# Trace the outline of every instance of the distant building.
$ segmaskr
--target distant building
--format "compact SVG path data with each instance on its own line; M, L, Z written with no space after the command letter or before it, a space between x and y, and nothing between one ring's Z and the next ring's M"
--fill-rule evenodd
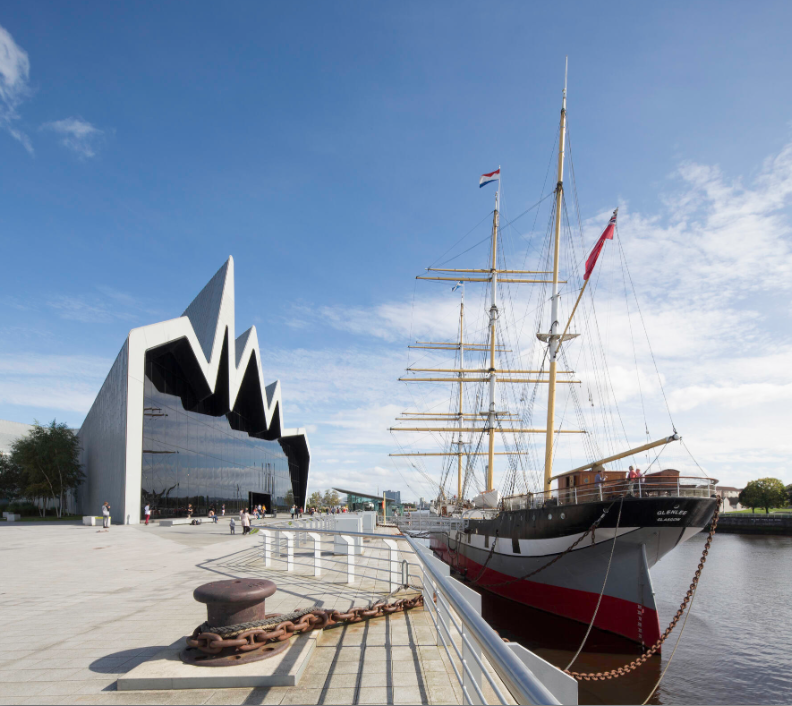
M715 493L721 496L721 512L730 512L744 509L737 499L742 490L734 487L722 486L716 486Z
M394 501L395 504L399 505L401 504L400 491L385 490L384 493L385 497L389 499Z
M346 494L347 498L345 503L350 512L363 511L375 511L381 514L383 500L382 496L374 495L358 491L339 488L333 488L336 492ZM399 515L403 514L403 508L401 504L386 494L385 498L386 502L386 516Z

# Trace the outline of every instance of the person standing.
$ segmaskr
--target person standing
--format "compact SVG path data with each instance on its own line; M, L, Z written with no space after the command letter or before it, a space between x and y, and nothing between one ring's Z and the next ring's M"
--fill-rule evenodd
M632 465L629 468L629 472L628 476L629 482L629 494L633 494L637 477L636 471Z
M226 509L225 504L222 504L221 512L221 516L225 516Z
M296 505L292 505L291 510L290 508L291 518L293 520L295 519L296 511Z
M232 535L235 534L235 521L233 517L231 517L230 520L230 532Z
M246 507L242 512L241 519L243 530L243 535L249 534L250 530L250 516Z
M151 512L151 508L149 504L146 504L144 509L145 521L145 525L148 525L149 523Z
M103 523L103 531L109 531L110 515L110 506L108 502L104 502L102 507Z

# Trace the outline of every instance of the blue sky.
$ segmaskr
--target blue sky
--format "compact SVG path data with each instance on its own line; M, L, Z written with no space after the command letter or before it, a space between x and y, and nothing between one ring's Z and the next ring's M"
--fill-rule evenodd
M488 214L493 192L476 188L478 174L504 166L504 214L514 216L536 201L542 190L557 124L564 55L570 56L569 119L581 213L589 247L615 204L623 208L621 235L639 290L677 424L702 466L732 486L763 474L790 481L787 405L792 393L789 306L792 82L789 43L792 9L784 2L742 3L348 3L116 4L18 2L5 4L0 12L0 205L0 418L26 422L56 418L79 426L129 328L177 316L230 254L236 259L237 329L257 324L267 377L283 382L287 423L310 428L316 485L353 484L373 490L391 485L429 494L418 473L390 464L389 418L411 399L396 382L410 335L446 319L439 288L416 289L413 277ZM638 404L627 384L621 405Z

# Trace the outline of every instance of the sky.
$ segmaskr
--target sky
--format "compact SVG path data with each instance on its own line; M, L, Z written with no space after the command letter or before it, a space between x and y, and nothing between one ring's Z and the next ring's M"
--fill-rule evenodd
M596 314L600 346L611 376L596 383L596 360L570 345L587 413L620 415L618 435L603 424L603 451L619 440L636 445L678 430L686 443L664 452L661 465L692 472L698 469L739 488L754 477L775 476L790 484L792 369L790 290L792 286L792 48L792 8L785 2L553 3L201 3L53 3L5 2L0 18L0 418L27 423L57 419L79 428L129 329L178 316L230 254L235 259L237 331L257 326L266 380L281 380L286 425L306 427L312 448L311 489L341 486L374 492L399 488L407 498L432 495L432 486L419 470L387 455L414 442L387 432L398 411L446 403L448 390L401 383L411 341L455 337L458 296L442 283L415 283L423 268L458 255L454 266L483 267L495 187L477 188L479 174L503 166L502 220L508 223L553 189L551 170L566 55L569 59L568 113L576 189L566 195L580 254L591 247L617 205L620 235L603 257L596 292L575 323L585 335ZM545 235L549 200L503 232L510 263L528 262ZM512 333L527 362L537 355L531 295L514 292L514 315L526 324ZM471 322L483 321L482 291L467 286ZM559 470L579 460L572 449L556 456ZM623 293L626 262L638 296ZM419 466L439 478L439 465ZM573 262L566 276L580 278Z

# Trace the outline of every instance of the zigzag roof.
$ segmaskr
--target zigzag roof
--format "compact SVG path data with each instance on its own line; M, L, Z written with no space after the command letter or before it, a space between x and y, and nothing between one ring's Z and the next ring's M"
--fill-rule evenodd
M234 260L230 257L190 304L180 318L134 329L130 333L130 355L141 345L145 351L184 338L189 344L211 392L215 391L219 374L226 372L219 369L226 332L228 333L228 385L230 410L235 408L245 374L251 365L255 366L266 429L258 430L272 437L286 437L306 434L303 429L285 429L283 422L281 387L279 380L265 386L263 375L259 343L255 326L250 327L237 338L235 334L235 311Z

